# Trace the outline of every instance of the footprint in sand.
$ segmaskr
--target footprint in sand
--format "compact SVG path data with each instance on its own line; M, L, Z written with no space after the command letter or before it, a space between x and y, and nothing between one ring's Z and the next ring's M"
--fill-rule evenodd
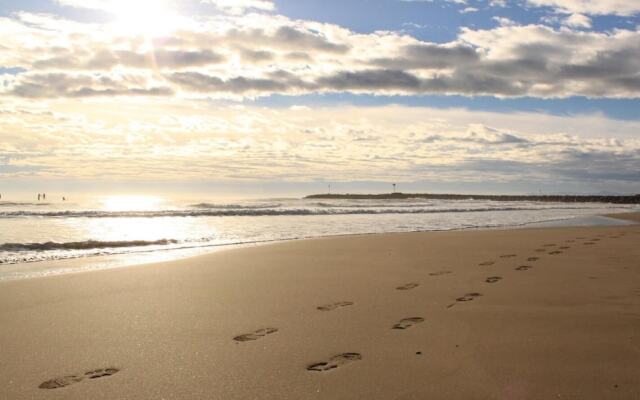
M585 237L576 237L576 239L581 240L583 240L587 238Z
M52 379L41 384L39 386L40 389L55 389L65 387L75 383L81 382L85 378L82 376L70 375L68 376L60 377Z
M536 249L533 251L538 252L546 252L546 249L542 248L538 248L540 249Z
M357 353L344 353L331 357L328 361L320 362L309 365L306 369L310 371L317 371L321 372L331 370L352 362L362 360L361 354Z
M553 252L549 252L548 254L553 255L558 255L564 253L561 251L551 251Z
M278 332L278 328L263 328L251 333L240 335L233 338L234 341L241 342L252 341L273 333Z
M596 242L602 240L598 238L594 238L590 240L593 242Z
M516 268L515 269L515 270L520 271L526 271L532 268L532 266L525 265L521 265L523 266L520 266Z
M503 255L500 255L500 258L512 258L518 256L515 254L507 254Z
M411 282L413 283L408 283L404 285L395 288L398 290L410 290L415 288L419 286L419 283Z
M503 279L502 278L502 277L497 276L494 276L486 278L485 282L490 283L495 283Z
M587 245L593 245L596 243L594 242L585 242L582 244Z
M456 299L457 302L465 302L473 300L474 298L482 296L482 294L473 292L474 293L469 293L463 296Z
M574 240L567 240L564 242L569 243L573 243L576 241Z
M111 376L119 372L119 369L115 368L105 368L86 372L84 374L70 375L62 377L55 378L42 383L39 386L40 389L56 389L61 388L77 383L81 382L85 379L99 379L99 378Z
M451 271L446 270L444 271L438 271L430 273L429 272L429 276L439 276L443 275L450 274L453 272Z
M481 266L490 266L495 264L495 262L491 261L486 261L479 264Z
M331 311L336 309L339 308L350 306L354 304L353 302L345 301L343 302L338 302L321 306L318 306L317 309L323 311Z
M563 246L559 248L562 250L570 249L570 247L568 246Z
M109 376L116 374L119 370L115 368L107 368L105 369L99 369L92 371L87 372L83 375L89 379L96 379Z
M539 259L539 257L530 257L526 260L531 262L535 261L538 261Z
M403 330L408 328L416 324L424 322L424 318L418 317L413 317L411 318L407 318L403 319L393 326L392 329L398 329Z

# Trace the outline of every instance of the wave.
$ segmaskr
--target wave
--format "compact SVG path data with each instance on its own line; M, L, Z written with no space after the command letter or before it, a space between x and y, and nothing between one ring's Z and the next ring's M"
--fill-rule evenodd
M39 202L41 203L27 202L1 202L0 200L0 207L6 207L27 206L39 206L37 207L47 206L51 205L51 203L47 203Z
M147 218L170 217L220 217L243 216L312 216L335 215L368 215L391 214L425 214L442 213L487 212L505 211L568 210L584 209L586 207L547 207L543 208L511 207L451 208L434 209L430 208L413 208L400 207L396 208L329 208L325 209L311 208L288 209L284 208L275 209L271 208L221 209L186 210L136 211L45 211L41 212L28 210L0 212L0 218L35 217L60 218Z
M202 203L197 203L199 204L194 204L189 207L201 209L240 209L238 210L247 209L261 209L276 208L282 206L279 204L261 204L251 205L229 204L224 204Z
M134 247L175 244L179 241L170 239L160 239L162 240L150 241L139 240L129 241L95 241L93 240L77 242L64 242L60 243L56 242L30 243L7 243L0 245L0 251L14 252L23 251L36 251L59 250L87 250L113 248Z
M311 206L326 208L380 208L382 205L371 202L373 203L364 203L361 201L356 203L348 204L327 203L323 202L312 203ZM432 206L436 204L435 202L431 202L419 201L421 202L410 203L406 202L400 203L387 203L386 206L396 208L421 208Z

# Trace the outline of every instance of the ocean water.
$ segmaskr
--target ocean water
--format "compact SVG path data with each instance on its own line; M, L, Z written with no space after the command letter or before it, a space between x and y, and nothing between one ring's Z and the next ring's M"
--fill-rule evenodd
M323 200L280 198L222 201L201 198L179 200L150 196L95 196L76 201L0 201L0 279L18 279L67 272L69 263L57 261L84 258L83 268L106 268L130 263L163 260L207 252L228 246L335 235L392 232L427 231L479 228L511 227L550 221L559 221L602 214L639 210L637 206L585 203L570 203L509 202L468 200L454 201L414 199L398 200ZM103 256L125 254L115 261L105 262Z

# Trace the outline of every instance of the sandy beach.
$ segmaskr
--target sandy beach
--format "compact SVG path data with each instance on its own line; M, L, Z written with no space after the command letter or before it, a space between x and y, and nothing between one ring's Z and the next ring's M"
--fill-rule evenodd
M640 225L362 235L297 241L226 251L167 263L0 283L0 399L525 399L638 399L640 390ZM639 221L637 213L623 217Z

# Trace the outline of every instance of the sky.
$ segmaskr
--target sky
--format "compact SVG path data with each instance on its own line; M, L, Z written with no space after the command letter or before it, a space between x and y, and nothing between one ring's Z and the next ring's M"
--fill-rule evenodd
M0 0L0 193L53 191L202 192L217 194L300 195L325 191L330 183L334 191L355 193L389 191L393 182L406 192L511 193L640 193L640 0L47 0Z

